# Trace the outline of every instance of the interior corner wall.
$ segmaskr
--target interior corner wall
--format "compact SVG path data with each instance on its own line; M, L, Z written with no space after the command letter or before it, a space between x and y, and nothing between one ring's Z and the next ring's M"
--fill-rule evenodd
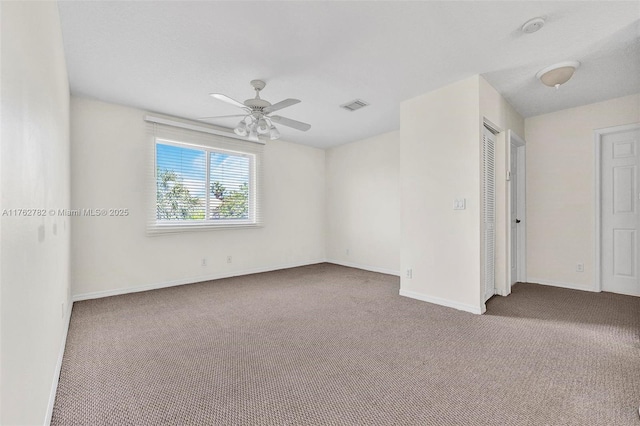
M400 153L401 211L401 295L441 304L476 313L482 313L480 268L480 126L479 75L467 79L401 103ZM455 198L466 198L466 210L452 210ZM412 272L411 279L406 272L409 268Z
M147 133L145 111L73 96L71 103L71 145L72 205L74 209L97 208L128 208L130 213L125 217L73 217L72 256L74 267L72 273L72 291L75 299L88 298L199 281L321 262L325 259L325 150L277 140L271 141L265 146L263 161L263 204L264 226L259 228L222 229L199 232L184 232L149 236L146 231L149 207L146 192L147 170L153 169L152 139ZM203 257L208 261L206 267L201 264ZM227 256L232 256L232 263L227 263Z
M0 227L2 250L0 257L1 306L0 383L1 425L33 425L46 423L52 405L51 394L57 383L58 364L66 333L69 305L69 261L70 227L68 218L57 216L57 210L69 208L69 90L57 4L53 2L1 2L1 108L0 185L2 214Z
M595 234L595 157L594 130L603 128L640 122L640 93L533 117L525 119L527 150L527 281L585 290L594 290ZM576 263L584 263L584 272L576 272Z
M330 262L380 272L399 275L400 265L400 200L399 185L400 149L399 130L332 148L326 150L326 215L327 219L326 244L327 260Z
M487 119L494 125L499 127L500 132L496 135L495 166L496 185L495 189L496 197L496 224L495 267L495 287L499 295L506 295L510 293L510 284L507 279L507 275L509 258L507 254L509 248L508 241L509 236L507 230L510 224L507 216L510 199L506 177L509 159L508 152L507 130L511 130L523 139L525 134L525 122L523 118L484 78L479 77L480 103L480 111L481 119ZM481 121L480 126L484 126Z

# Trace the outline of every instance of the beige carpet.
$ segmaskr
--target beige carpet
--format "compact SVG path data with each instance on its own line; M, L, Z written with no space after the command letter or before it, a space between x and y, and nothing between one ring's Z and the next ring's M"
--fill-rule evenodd
M604 293L597 294L519 283L508 298L495 297L489 302L487 315L479 316L398 296L399 278L328 264L318 265L75 303L53 415L52 425L513 425L639 425L640 383L640 298Z

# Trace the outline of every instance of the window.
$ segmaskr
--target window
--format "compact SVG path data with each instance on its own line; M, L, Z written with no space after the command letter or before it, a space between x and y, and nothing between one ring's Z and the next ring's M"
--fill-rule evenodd
M225 137L214 135L205 135L180 129L162 129L166 126L153 125L153 133L155 164L154 176L155 184L154 215L150 228L153 232L170 232L208 228L220 228L254 226L260 225L258 211L258 173L262 146L254 148L251 142L231 140Z

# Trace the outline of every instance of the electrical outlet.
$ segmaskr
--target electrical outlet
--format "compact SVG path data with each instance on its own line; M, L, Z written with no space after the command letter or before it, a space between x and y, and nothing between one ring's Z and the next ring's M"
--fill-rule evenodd
M202 258L201 261L201 266L207 266L207 262L206 258Z
M407 269L406 273L406 277L410 279L412 278L412 269Z
M465 210L466 208L466 199L464 198L455 198L454 201L453 209L456 210Z
M228 255L230 256L227 256L227 263L230 264L232 263L232 256Z
M584 264L582 263L577 263L576 267L576 271L579 272L584 272Z
M348 257L350 253L350 249L348 247L345 251L345 253Z

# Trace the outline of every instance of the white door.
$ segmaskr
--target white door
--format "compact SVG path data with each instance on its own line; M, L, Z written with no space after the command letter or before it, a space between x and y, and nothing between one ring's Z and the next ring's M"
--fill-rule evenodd
M519 185L518 180L518 146L511 144L510 157L510 209L511 213L510 222L511 231L510 258L511 269L510 280L510 285L513 285L518 279L518 224L520 223L520 219L518 219L518 189Z
M640 195L640 129L602 135L601 158L602 165L601 198L602 236L601 255L602 290L630 295L640 296L639 263L639 239L640 217L639 209Z
M508 171L507 202L506 222L505 220L507 238L505 246L505 256L507 260L506 275L506 284L507 288L505 294L510 294L512 285L517 282L526 282L526 142L512 131L507 130L507 151Z
M485 127L483 130L482 145L483 165L483 208L482 212L483 222L483 285L484 301L486 301L495 294L495 224L496 220L495 215L495 146L496 142L495 135Z

